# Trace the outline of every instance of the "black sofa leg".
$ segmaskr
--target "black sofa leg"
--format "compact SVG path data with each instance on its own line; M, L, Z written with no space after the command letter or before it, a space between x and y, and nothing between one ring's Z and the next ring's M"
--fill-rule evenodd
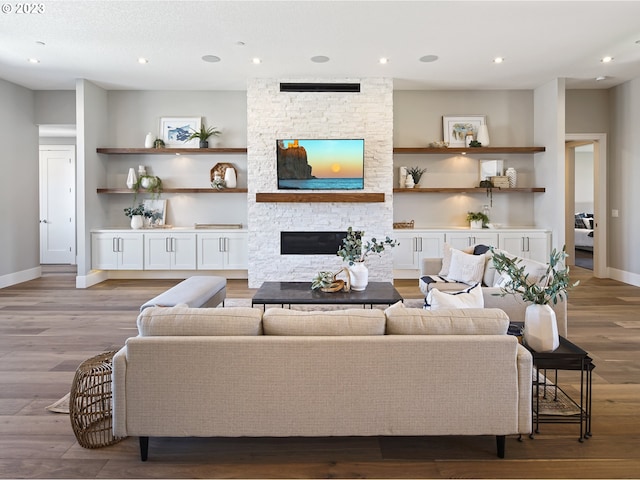
M497 456L500 458L505 458L505 450L506 436L504 435L498 435L497 437L496 435L497 452Z
M140 436L139 439L140 451L141 461L147 461L148 457L148 455L149 437L145 436L144 437Z

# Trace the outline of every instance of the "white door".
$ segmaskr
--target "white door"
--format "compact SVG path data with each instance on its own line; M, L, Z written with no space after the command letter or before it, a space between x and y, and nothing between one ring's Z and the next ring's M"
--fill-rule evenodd
M55 145L47 146L41 145L40 150L40 264L75 264L76 247L75 242L75 225L76 221L75 206L75 145Z

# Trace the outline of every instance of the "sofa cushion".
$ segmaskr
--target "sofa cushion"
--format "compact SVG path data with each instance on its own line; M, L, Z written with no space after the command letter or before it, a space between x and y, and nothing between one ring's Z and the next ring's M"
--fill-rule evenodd
M432 310L452 309L484 308L484 299L481 286L477 284L463 290L451 292L449 291L441 291L437 289L432 289L429 293L426 299L426 304Z
M505 312L497 308L485 309L454 309L431 311L418 308L408 308L399 302L385 310L386 320L386 333L392 335L506 335L509 324L509 319Z
M250 336L263 334L261 322L262 314L262 309L245 307L231 308L191 308L185 305L179 305L174 307L153 307L145 308L139 315L137 321L139 336L217 336L221 335L238 336Z
M321 312L317 311L301 311L278 308L270 308L265 311L263 317L263 327L265 335L314 336L353 336L385 335L385 316L383 311L375 309L351 309Z
M485 254L479 255L468 254L458 250L452 249L451 253L450 267L447 279L464 283L469 285L473 284L477 284L481 282L483 278L486 258Z
M524 267L525 274L528 274L528 284L534 284L539 283L544 280L548 266L547 264L541 263L534 260L522 258L520 257L509 255L509 257L514 259L517 263L518 267ZM504 287L509 282L509 278L507 274L496 271L493 284L489 286L500 287Z
M452 250L456 250L449 244L445 242L443 250L442 267L438 275L446 277L449 275L452 254ZM468 254L472 254L475 247L471 246L460 251Z

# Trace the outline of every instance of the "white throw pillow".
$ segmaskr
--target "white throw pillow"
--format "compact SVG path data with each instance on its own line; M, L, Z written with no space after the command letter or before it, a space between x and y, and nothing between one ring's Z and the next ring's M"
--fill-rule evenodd
M452 251L456 250L449 243L445 243L444 245L441 271L437 274L440 276L447 277L449 273L452 254ZM472 246L461 250L466 253L472 254L474 250L474 246Z
M470 284L482 283L484 272L485 262L487 258L485 255L476 255L468 254L458 250L452 249L451 254L451 259L448 277L449 280Z
M481 286L478 284L466 289L458 292L448 293L442 292L436 289L431 290L427 298L427 302L431 307L431 311L447 309L484 308L484 299Z

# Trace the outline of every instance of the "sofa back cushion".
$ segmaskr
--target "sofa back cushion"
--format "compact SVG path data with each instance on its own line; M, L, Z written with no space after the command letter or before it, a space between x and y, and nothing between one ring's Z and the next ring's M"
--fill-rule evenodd
M358 336L385 335L385 316L383 311L375 309L351 309L321 312L317 311L300 311L278 308L270 308L265 311L263 317L263 327L265 335L314 336Z
M386 333L392 335L502 335L508 333L509 319L505 312L497 308L487 309L483 308L473 309L455 309L432 311L416 308L408 308L399 302L385 310L386 320Z
M183 304L173 307L150 307L143 310L138 317L137 322L139 336L213 336L226 335L253 336L262 334L262 310L257 308L192 308Z

